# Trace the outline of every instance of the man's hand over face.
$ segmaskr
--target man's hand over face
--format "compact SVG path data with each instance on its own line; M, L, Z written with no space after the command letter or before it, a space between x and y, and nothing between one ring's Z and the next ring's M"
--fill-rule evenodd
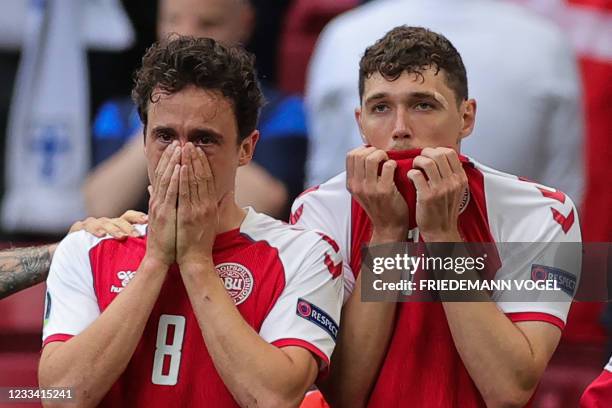
M370 147L359 147L349 152L346 159L347 175L347 189L363 208L371 219L374 231L374 237L381 237L386 240L397 241L405 239L408 229L408 207L394 183L394 173L397 166L396 162L389 159L385 151ZM380 176L379 171L380 163L384 162Z
M177 141L173 143L164 150L155 171L155 179L152 186L149 186L150 199L149 204L149 219L147 245L147 255L167 265L174 263L176 258L176 237L177 201L179 185L180 162L182 150Z
M468 186L468 179L457 154L453 149L440 147L436 148L426 148L422 150L421 154L414 159L413 169L408 172L408 176L413 182L417 191L416 220L420 234L426 242L456 242L462 240L458 231L458 219L461 199Z
M201 263L212 261L212 250L219 222L219 211L214 179L209 162L204 152L200 148L196 148L190 143L186 143L182 153L182 164L180 170L179 192L177 218L177 262L181 265L188 263Z

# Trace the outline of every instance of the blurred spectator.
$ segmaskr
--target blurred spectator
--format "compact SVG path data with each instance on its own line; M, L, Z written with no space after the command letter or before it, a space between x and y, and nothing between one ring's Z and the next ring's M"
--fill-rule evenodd
M610 101L612 97L612 0L510 0L528 7L556 23L567 35L579 59L585 92L584 105L585 109L586 163L585 191L581 214L581 223L584 241L599 242L612 242L612 189L610 181L612 177L612 167L609 162L612 155L612 105ZM594 343L600 342L604 334L601 328L599 317L604 305L600 303L592 303L578 302L573 305L568 320L567 328L564 334L565 340ZM612 304L608 303L603 321L608 331L608 355L612 347Z
M239 169L237 177L236 198L241 205L253 205L257 210L278 217L287 216L290 202L303 190L304 167L307 145L307 137L302 102L299 97L284 95L264 82L263 87L267 102L262 111L259 128L262 133L255 152L254 163ZM131 101L126 99L110 101L103 105L94 123L94 162L97 166L85 183L84 190L88 214L96 216L113 216L133 207L146 209L145 189L147 178L142 149L142 132L136 110ZM246 0L159 0L158 35L163 37L172 32L187 35L210 37L231 44L246 43L251 35L255 22L255 15L251 4Z
M254 29L247 48L249 50L257 56L256 67L260 76L270 83L277 83L277 56L279 48L282 24L284 23L289 6L294 2L290 0L250 0L256 12L256 21Z
M28 1L23 8L12 4L7 15L16 16L23 10L22 26L4 25L4 30L21 31L13 38L8 35L2 41L4 47L21 45L22 53L11 102L5 157L6 184L7 189L2 202L2 227L10 232L63 233L74 220L84 215L84 203L79 189L89 167L89 118L87 106L89 92L86 65L86 48L90 45L119 48L130 41L129 22L126 30L119 30L125 20L113 25L123 15L119 0L88 1L72 0ZM98 13L91 22L92 7ZM116 29L112 34L106 34L105 30Z
M358 4L358 0L295 0L288 11L283 26L282 38L278 49L278 87L287 92L295 92L303 94L308 64L319 35L325 26L336 16L353 8Z
M65 233L67 227L85 211L79 188L89 167L89 136L88 93L85 52L90 49L102 52L123 50L133 42L134 32L119 0L66 0L24 1L0 0L0 86L0 153L6 157L0 170L0 195L4 195L1 235L10 234L10 240L21 239L30 240Z
M610 101L612 97L612 0L511 0L526 6L557 23L566 34L579 58L585 92L584 104L585 108L586 150L586 179L584 203L581 219L583 227L584 239L590 241L612 241L612 189L609 184L612 177L612 168L609 163L612 152L611 138L612 134L612 105Z
M352 113L359 104L357 88L358 62L364 48L393 27L403 24L423 26L444 33L457 47L465 62L471 94L478 102L477 124L473 134L462 146L462 151L484 163L506 172L523 176L565 191L578 203L581 199L583 180L581 90L573 55L560 31L553 25L516 5L490 0L379 0L369 2L334 19L321 34L311 62L306 90L306 103L311 137L307 168L307 185L316 185L344 170L344 153L362 142Z

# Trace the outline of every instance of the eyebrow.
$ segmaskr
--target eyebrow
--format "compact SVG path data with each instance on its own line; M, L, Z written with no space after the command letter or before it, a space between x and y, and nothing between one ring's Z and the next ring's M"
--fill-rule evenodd
M176 135L176 131L171 127L158 125L151 129L152 134L153 133L166 132L173 134L171 135Z
M365 102L364 100L364 105L367 105L372 102L376 100L383 99L389 96L389 94L385 92L378 92L366 98Z
M434 93L428 92L412 92L407 94L405 98L408 99L432 99L437 101ZM364 105L367 105L377 100L383 99L390 96L390 94L386 92L379 92L369 96L368 96L364 102Z
M217 141L223 140L223 135L220 133L210 128L197 128L189 131L188 140L192 142L198 139L198 138L207 136L213 138ZM154 133L166 132L171 134L176 137L177 133L175 129L170 126L159 125L150 130Z

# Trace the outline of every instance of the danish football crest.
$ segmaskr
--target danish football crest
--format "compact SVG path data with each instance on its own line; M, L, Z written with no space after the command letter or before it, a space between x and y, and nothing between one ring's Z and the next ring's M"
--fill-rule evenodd
M247 268L240 264L236 263L223 263L216 266L216 270L219 276L222 280L226 289L236 305L243 303L248 298L252 291L254 282L252 274Z

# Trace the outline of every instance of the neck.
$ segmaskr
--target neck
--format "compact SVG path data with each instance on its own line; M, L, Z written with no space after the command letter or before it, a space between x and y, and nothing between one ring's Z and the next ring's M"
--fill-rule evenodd
M218 234L238 228L242 223L247 214L245 210L238 206L234 198L234 193L230 192L228 197L225 197L219 204L219 224L217 230L217 234Z

